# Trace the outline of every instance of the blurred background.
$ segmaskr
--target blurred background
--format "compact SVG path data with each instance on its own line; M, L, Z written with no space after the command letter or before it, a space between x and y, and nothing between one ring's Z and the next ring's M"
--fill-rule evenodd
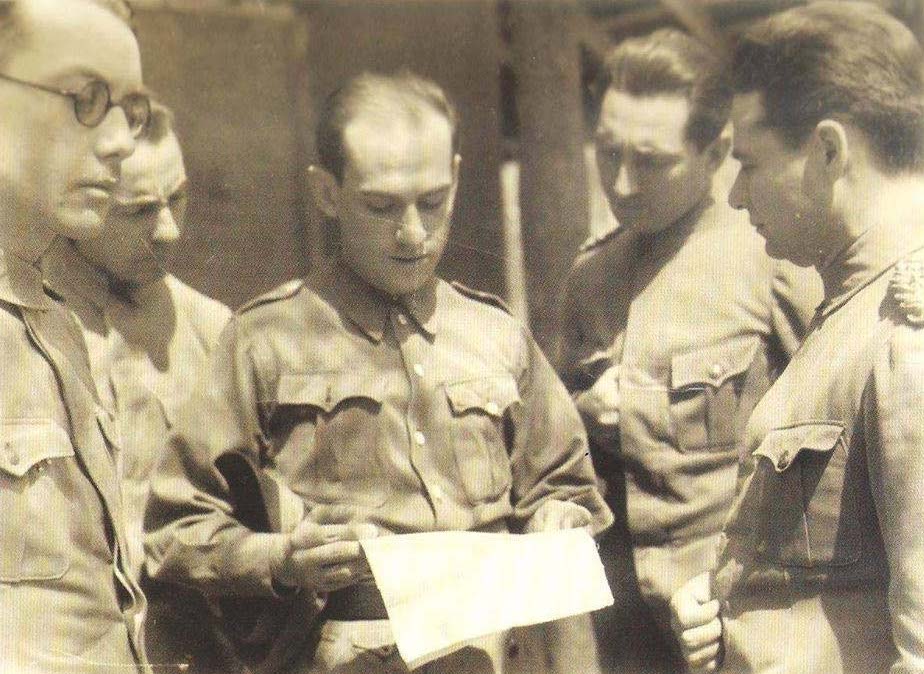
M598 188L589 145L595 104L592 82L607 47L626 37L670 24L684 26L719 44L720 35L763 15L801 3L785 0L134 0L146 82L175 112L191 182L191 200L187 238L176 271L187 282L234 307L281 282L304 274L310 264L317 222L305 185L306 168L314 158L313 125L317 104L345 78L365 69L390 71L405 66L442 84L456 101L461 114L462 172L451 243L442 265L443 277L504 296L517 314L529 320L540 344L549 346L556 294L579 245L587 236L615 226ZM878 0L922 34L924 30L924 4L919 0Z

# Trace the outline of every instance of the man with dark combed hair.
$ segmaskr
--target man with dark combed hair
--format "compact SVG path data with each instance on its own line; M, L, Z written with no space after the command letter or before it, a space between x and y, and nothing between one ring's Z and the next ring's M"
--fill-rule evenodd
M602 185L620 227L585 245L568 278L564 295L559 370L585 420L600 472L611 484L625 541L615 541L618 529L606 540L611 577L633 590L636 581L650 613L679 660L670 627L669 598L680 585L712 566L717 537L735 490L740 434L749 412L796 349L821 293L816 275L767 257L760 238L732 208L712 197L715 172L725 160L730 142L726 129L733 98L726 70L709 48L677 29L664 29L620 43L606 58L601 88L604 92L596 132L597 159ZM609 626L603 613L598 641L625 639L618 623Z
M0 670L14 674L121 674L144 671L141 626L146 601L129 567L130 556L117 463L119 443L112 416L101 403L92 379L81 332L59 303L60 297L45 288L39 263L58 236L84 242L100 235L111 206L122 162L135 150L135 138L147 124L150 108L142 89L139 48L131 29L110 4L85 0L17 0L0 3L0 296L0 352L4 356L0 392Z
M920 530L924 515L924 255L924 82L921 50L907 28L873 4L847 2L820 2L776 15L752 27L741 38L735 53L734 153L742 163L729 202L747 211L771 255L819 270L826 293L802 347L754 411L746 427L744 449L750 460L724 531L724 546L713 572L693 579L672 598L675 626L691 665L711 672L724 661L724 671L823 674L911 673L924 671L924 547Z
M295 653L291 671L318 674L368 674L409 672L397 649L384 602L364 560L359 540L377 535L442 531L533 532L579 527L598 532L610 524L611 515L597 490L584 432L572 401L528 332L494 297L439 280L435 269L446 247L461 161L455 147L455 116L439 86L413 76L363 75L347 84L329 104L318 133L321 163L310 170L312 193L331 233L327 254L305 280L289 283L243 307L232 320L212 355L208 375L175 424L168 451L154 479L147 523L148 568L156 579L195 586L213 596L286 597L326 603L316 652ZM277 501L291 503L288 520L269 532L256 532L236 520L232 487L219 470L231 457L241 457L260 480L275 476ZM500 674L505 668L505 635L492 633L415 671ZM306 634L309 621L299 618L294 627Z

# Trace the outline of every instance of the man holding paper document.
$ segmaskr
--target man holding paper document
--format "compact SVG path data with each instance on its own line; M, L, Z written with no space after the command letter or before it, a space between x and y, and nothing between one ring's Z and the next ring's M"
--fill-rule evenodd
M408 73L393 76L359 75L334 94L323 109L317 128L318 163L309 175L316 204L324 217L324 258L304 281L290 283L244 307L232 321L213 355L209 377L177 422L167 457L154 484L148 516L150 571L160 579L194 585L212 595L286 596L296 593L326 601L318 651L295 656L287 672L407 672L409 667L396 648L386 604L367 567L360 540L392 534L545 532L583 527L595 533L609 525L612 517L597 491L581 422L567 393L528 332L493 297L438 280L434 271L446 245L459 172L455 110L437 85ZM277 533L250 532L230 515L236 505L218 465L228 454L240 455L262 475L273 475L281 486L280 499L297 504L294 528ZM503 635L480 639L433 661L425 671L503 672Z

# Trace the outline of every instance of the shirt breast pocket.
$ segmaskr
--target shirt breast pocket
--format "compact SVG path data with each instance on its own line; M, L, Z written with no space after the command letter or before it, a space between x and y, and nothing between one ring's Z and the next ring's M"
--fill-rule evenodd
M66 513L78 505L71 503L66 472L70 470L69 459L74 457L74 449L67 431L53 420L0 420L0 582L16 582L50 580L62 577L70 565L66 552L69 548L69 525Z
M767 519L766 553L787 565L806 567L847 565L857 561L862 547L857 519L855 476L851 474L856 468L849 463L843 425L833 422L814 422L770 431L754 453L758 460L765 459L774 472L764 497Z
M374 506L382 505L388 496L387 448L383 447L381 411L383 395L383 382L349 371L281 375L278 388L276 417L282 421L281 435L282 453L278 458L283 471L288 473L294 488L313 500L329 503L352 503Z
M759 342L754 337L745 339L734 340L674 356L671 360L671 386L669 392L669 410L672 429L681 451L705 449L728 449L737 442L739 429L737 415L744 377L755 358Z
M516 382L508 373L446 382L444 386L451 413L451 440L460 478L469 499L473 504L497 499L509 489L512 479L504 426L508 409L520 401Z

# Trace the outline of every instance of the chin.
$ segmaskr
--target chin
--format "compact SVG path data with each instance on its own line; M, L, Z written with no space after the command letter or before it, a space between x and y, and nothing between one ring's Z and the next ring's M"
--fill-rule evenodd
M104 209L89 208L60 210L52 226L58 234L66 238L78 241L94 239L101 235L105 226L105 221L109 211L108 206Z

